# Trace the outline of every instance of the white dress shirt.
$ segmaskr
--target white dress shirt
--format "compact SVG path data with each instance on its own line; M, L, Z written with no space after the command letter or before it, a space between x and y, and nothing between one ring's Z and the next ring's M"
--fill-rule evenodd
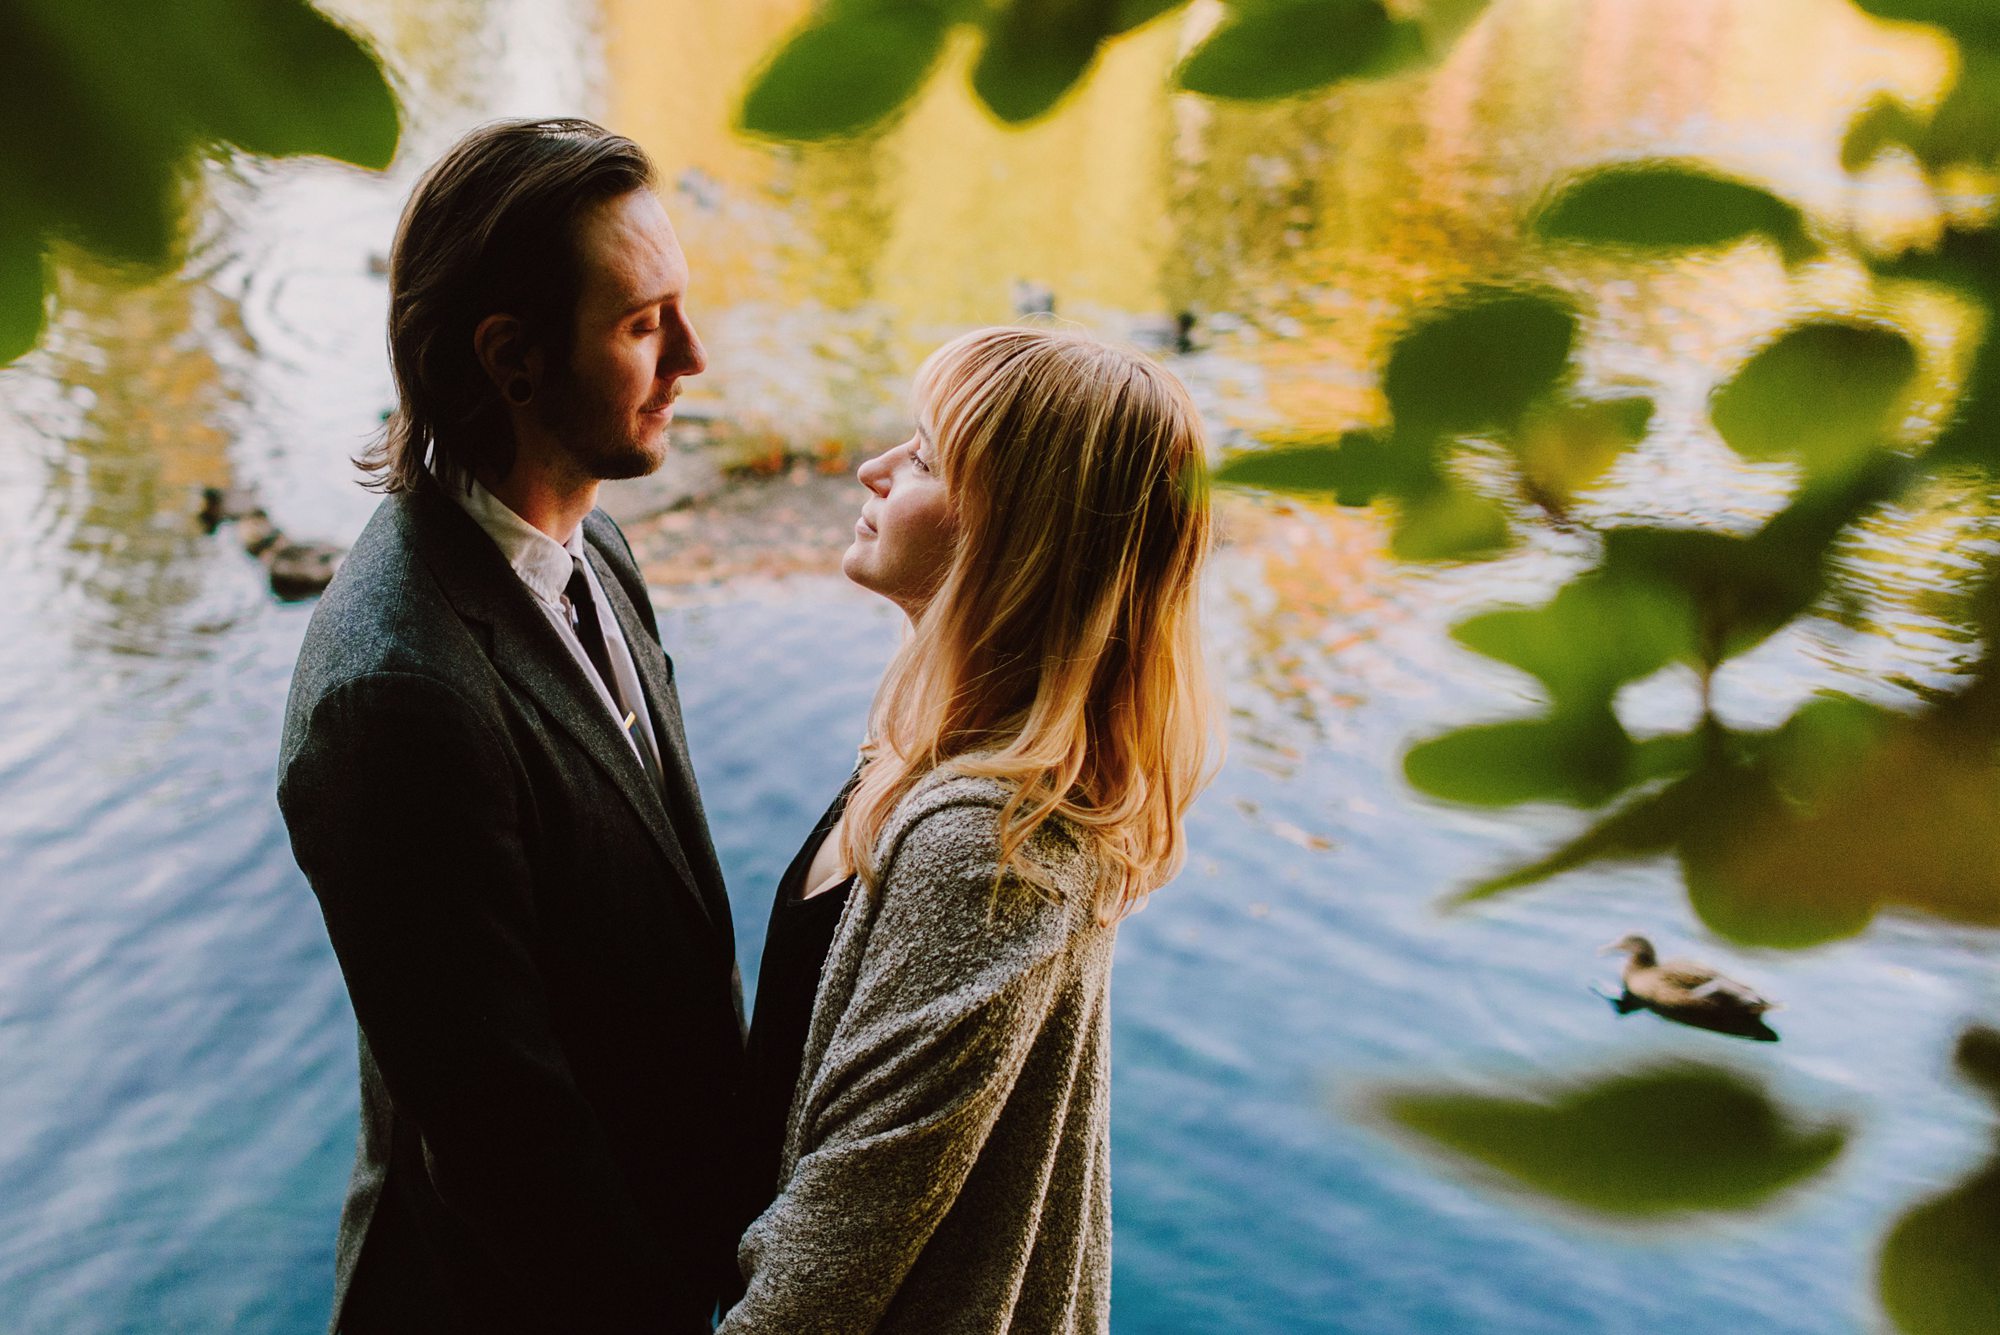
M640 762L657 786L664 782L654 729L632 655L588 555L580 526L560 544L518 515L475 480L440 479L444 488L493 541L550 622L616 725L622 727ZM607 691L573 627L570 602L565 591L578 562L584 573L597 609L617 694ZM624 726L628 711L633 717L629 726Z

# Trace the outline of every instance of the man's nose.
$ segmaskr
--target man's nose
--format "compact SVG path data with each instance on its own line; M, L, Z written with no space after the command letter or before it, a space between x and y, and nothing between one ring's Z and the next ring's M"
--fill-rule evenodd
M660 371L665 376L692 376L701 374L707 366L705 349L692 323L683 316L680 322L680 336L672 341L663 353Z

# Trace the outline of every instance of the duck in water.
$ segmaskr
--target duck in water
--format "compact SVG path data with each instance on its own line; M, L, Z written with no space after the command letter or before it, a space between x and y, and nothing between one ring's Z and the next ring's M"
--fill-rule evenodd
M1620 1015L1644 1008L1678 1023L1759 1041L1774 1042L1780 1037L1762 1019L1776 1004L1742 983L1729 978L1708 965L1686 960L1658 960L1653 944L1644 936L1629 934L1603 948L1600 953L1622 953L1628 956L1623 972L1623 992L1616 997L1607 996Z

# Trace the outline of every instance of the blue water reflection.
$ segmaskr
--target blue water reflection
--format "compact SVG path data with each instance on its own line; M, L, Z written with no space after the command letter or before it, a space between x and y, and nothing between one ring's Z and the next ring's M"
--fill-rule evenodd
M1731 951L1703 937L1668 867L1605 868L1450 917L1439 895L1503 861L1546 847L1573 823L1563 812L1471 813L1421 803L1400 782L1399 756L1412 738L1533 708L1525 680L1450 645L1446 628L1474 605L1541 598L1580 563L1583 543L1543 533L1524 555L1472 571L1410 572L1387 566L1373 520L1238 506L1209 590L1211 643L1231 705L1232 757L1193 817L1188 871L1122 930L1114 994L1115 1330L1137 1332L1839 1332L1872 1329L1873 1249L1902 1209L1970 1171L1991 1149L1991 1112L1946 1069L1961 1024L2000 1013L1991 934L1891 920L1858 940L1796 955ZM371 508L346 464L387 405L380 279L369 274L415 168L484 115L590 105L587 6L437 1L393 22L387 0L353 0L390 44L412 117L407 159L383 178L306 165L225 164L205 173L199 233L185 273L132 295L70 280L46 349L0 376L0 1071L0 1332L312 1331L323 1327L356 1115L353 1020L311 896L292 863L272 795L280 710L309 608L277 606L242 553L193 529L193 488L241 480L301 535L350 540ZM1476 1086L1598 1072L1672 1054L1732 1063L1807 1117L1847 1119L1859 1134L1832 1170L1767 1211L1674 1232L1554 1216L1380 1133L1358 1110L1374 1081L1453 1080ZM891 610L832 578L676 592L661 612L751 980L774 881L851 762L871 688L899 633ZM1778 637L1724 674L1717 706L1735 724L1770 723L1817 686L1943 685L1968 647L1928 606L1986 517L1946 501L1872 525L1851 562L1867 613ZM1665 310L1654 345L1606 339L1595 375L1660 390L1663 422L1604 516L1737 522L1775 506L1780 485L1697 432L1708 381L1674 360L1689 329L1762 327L1790 297L1681 273L1603 283L1607 319ZM1212 403L1283 391L1314 411L1359 412L1373 381L1333 357L1342 319L1387 309L1367 293L1424 276L1373 263L1368 226L1467 266L1483 252L1403 235L1400 212L1356 208L1336 261L1369 260L1354 291L1320 274L1325 321L1305 329L1285 302L1239 314L1269 326L1269 367L1208 351L1180 364ZM1633 928L1709 957L1788 1003L1767 1050L1611 1012L1587 987L1611 973L1594 948ZM1322 146L1307 115L1283 143L1266 143L1265 111L1218 116L1211 168L1267 175L1265 212L1188 209L1225 253L1266 226ZM1640 729L1685 723L1693 688L1672 672L1631 688L1620 707ZM1265 271L1293 279L1291 244L1187 284L1250 305ZM735 320L806 348L821 336L804 302L744 307ZM1812 191L1841 185L1774 122L1757 160L1791 161ZM1640 56L1639 6L1605 3L1595 32ZM1518 40L1569 28L1563 5L1519 6ZM1481 197L1516 177L1493 168L1425 185ZM773 354L754 369L777 382L800 369ZM1625 64L1587 71L1609 98Z
M1496 818L1442 813L1413 801L1387 776L1407 714L1359 709L1278 766L1244 744L1195 815L1189 871L1122 931L1115 997L1116 1328L1121 1331L1635 1331L1662 1326L1814 1332L1864 1328L1871 1249L1899 1208L1981 1157L1986 1116L1941 1068L1957 1023L1991 1000L1991 959L1976 939L1903 926L1807 956L1759 956L1741 966L1789 1003L1781 1048L1755 1052L1636 1016L1620 1022L1588 990L1596 945L1636 923L1683 941L1695 932L1671 876L1641 869L1443 919L1434 893L1537 834ZM333 1227L356 1123L351 1017L308 890L293 867L270 796L280 700L307 611L256 603L198 656L66 674L84 660L31 618L9 614L0 678L12 729L0 755L0 842L11 870L0 921L0 1330L312 1330L324 1319ZM1725 1056L1768 1077L1795 1107L1858 1120L1863 1134L1847 1159L1772 1214L1659 1236L1555 1218L1453 1177L1351 1116L1359 1093L1374 1078L1494 1078L1592 1069L1663 1051ZM851 759L870 688L898 633L891 610L834 580L810 578L664 609L691 736L734 897L748 972L775 877ZM1477 663L1460 673L1441 652L1424 685L1445 710L1487 693ZM1421 600L1403 640L1440 636L1449 599ZM248 570L215 571L214 602L234 603ZM1245 630L1226 613L1215 618L1221 658Z

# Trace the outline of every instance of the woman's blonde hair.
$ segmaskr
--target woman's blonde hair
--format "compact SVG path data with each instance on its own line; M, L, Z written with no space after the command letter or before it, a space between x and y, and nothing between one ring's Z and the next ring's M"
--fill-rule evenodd
M917 373L915 399L920 423L931 436L955 520L955 552L948 569L886 673L874 703L866 764L846 807L841 852L867 886L876 884L875 845L892 809L926 773L948 762L957 773L1002 779L1013 791L1000 820L1000 867L1039 887L1047 882L1020 854L1035 829L1058 814L1097 844L1108 872L1096 908L1106 922L1123 915L1178 871L1185 858L1183 814L1212 773L1211 705L1198 635L1197 576L1213 541L1202 428L1189 394L1173 376L1142 356L1079 333L1045 328L990 328L967 333L933 352Z

